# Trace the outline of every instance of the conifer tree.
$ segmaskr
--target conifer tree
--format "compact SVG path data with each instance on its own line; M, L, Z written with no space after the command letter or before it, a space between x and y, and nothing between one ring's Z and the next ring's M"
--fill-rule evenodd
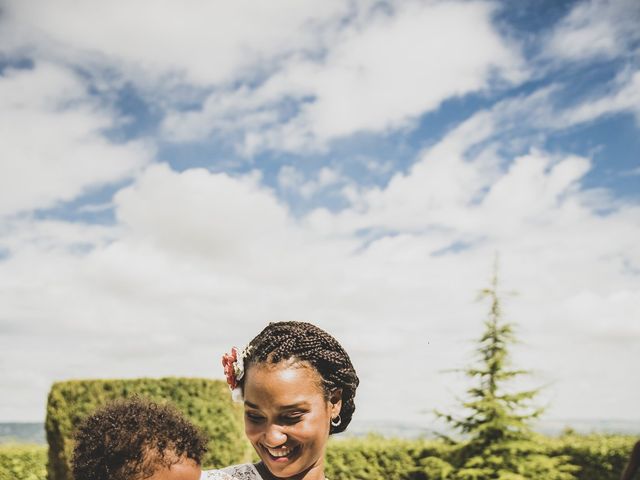
M516 342L513 324L504 321L502 317L501 300L498 289L497 259L490 286L480 291L481 297L490 299L490 309L483 333L477 344L477 362L462 371L475 382L467 391L467 400L462 403L466 415L459 417L438 413L454 430L463 435L464 441L460 442L454 460L455 473L448 477L457 480L570 480L575 478L572 474L576 469L565 456L552 457L545 455L541 439L531 428L532 422L544 411L534 406L533 401L540 389L526 390L515 392L508 389L509 382L530 372L511 368L509 348Z

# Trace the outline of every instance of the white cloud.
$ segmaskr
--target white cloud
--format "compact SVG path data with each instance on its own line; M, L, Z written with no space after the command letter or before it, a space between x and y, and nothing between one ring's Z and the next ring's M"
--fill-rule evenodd
M595 337L608 338L615 342L629 338L630 333L632 338L640 337L640 322L633 322L630 318L630 312L640 312L640 291L632 291L621 288L608 293L589 291L577 292L566 300L562 307L572 328L578 331L584 329L583 318L591 318L593 322L587 325L588 333Z
M640 37L637 27L640 17L640 7L635 0L618 0L614 1L600 0L588 0L576 3L569 13L552 31L544 46L544 54L548 56L568 60L584 60L595 57L606 58L612 58L629 54L634 43Z
M70 200L91 188L126 178L150 160L152 150L140 141L114 145L103 136L102 131L116 125L116 119L113 114L101 108L96 100L92 100L82 82L67 70L48 64L38 64L33 70L6 70L0 79L0 135L3 139L0 149L0 156L4 159L0 164L0 214L13 214L21 211L50 207L61 201Z
M304 174L293 166L285 165L280 170L278 174L278 184L281 189L295 193L306 199L310 198L322 191L334 186L345 183L346 181L339 172L332 168L328 167L322 167L312 179L306 180Z
M309 61L303 56L294 56L259 87L217 91L208 97L201 110L170 113L164 123L165 134L177 141L195 140L219 132L230 134L243 153L251 155L263 149L299 151L324 147L333 139L364 131L382 132L409 126L422 113L436 109L445 99L490 89L492 81L499 76L514 84L526 77L517 49L507 47L506 40L498 35L491 23L492 5L485 3L442 2L434 4L405 3L391 14L368 17L365 23L354 22L336 36L321 60ZM520 98L500 102L493 110L502 109L502 125L506 130L532 128L542 131L567 128L620 112L638 113L638 73L630 68L619 73L607 90L586 94L572 105L557 107L557 100L569 86L554 84ZM561 21L547 40L545 51L561 60L624 55L636 37L635 20L640 18L640 11L634 2L595 2L581 2ZM572 37L594 34L598 40L578 41Z
M6 70L0 81L3 139L0 182L3 213L26 212L75 198L92 187L131 177L131 183L100 207L115 210L115 225L99 226L7 215L0 222L0 350L2 363L20 366L0 372L0 382L12 395L0 397L0 419L39 419L50 382L61 378L183 375L220 377L218 356L233 344L243 344L270 320L301 319L316 323L338 336L351 354L362 378L357 419L420 419L417 412L449 405L460 382L442 375L440 370L465 365L486 309L472 301L489 276L494 251L501 252L503 284L521 293L506 303L506 316L517 321L526 346L514 349L521 367L536 366L544 382L553 382L555 416L607 417L612 412L636 419L640 389L628 386L623 403L607 397L607 410L582 400L593 391L617 391L632 369L640 333L632 315L639 307L637 276L640 269L640 206L632 201L614 200L606 190L586 190L581 183L592 166L590 158L535 148L516 148L518 155L504 156L513 141L536 146L533 136L621 111L637 111L637 72L620 77L609 92L562 110L553 107L558 85L503 101L452 128L441 140L425 149L407 171L395 173L386 185L371 188L347 181L341 166L303 174L299 166L279 170L279 186L305 198L339 190L351 205L339 213L322 208L296 219L256 172L234 176L185 166L181 173L162 163L146 167L152 150L141 144L113 145L101 133L121 120L88 94L84 83L67 69L38 61L34 70ZM212 134L239 139L247 152L268 148L296 150L322 146L354 132L401 129L448 98L492 90L493 80L514 84L522 79L519 53L492 26L493 4L476 2L405 2L375 7L362 3L280 3L287 11L246 2L173 4L150 2L75 5L28 1L5 6L3 46L6 52L49 57L66 64L115 68L118 79L133 79L144 86L185 82L213 88L201 111L174 113L164 124L165 132L182 141ZM608 36L584 55L614 55L618 35L598 28ZM567 20L564 27L581 32L578 20ZM412 369L398 369L398 357Z
M496 103L488 110L479 110L468 119L460 124L448 135L446 140L438 144L439 149L450 148L451 142L458 138L454 144L459 151L464 151L472 147L480 148L485 154L490 156L492 147L498 145L502 148L517 151L543 145L548 133L565 130L612 115L627 113L635 115L637 123L640 116L640 72L632 69L625 69L598 91L582 95L569 104L560 100L569 86L551 84L532 91L525 95L506 97Z
M317 101L303 107L302 122L310 124L310 130L322 140L347 135L356 131L369 130L378 131L401 126L421 113L435 109L444 99L488 88L491 73L502 73L514 80L519 78L514 71L518 61L517 53L510 50L491 25L492 7L487 3L463 4L450 2L438 4L406 4L394 17L377 19L361 31L349 32L331 52L320 70L310 76ZM295 77L296 73L294 68L290 75Z
M621 175L623 176L636 176L640 175L640 167L637 167L625 172L622 172Z
M284 165L286 166L281 167L278 173L278 177L277 178L279 187L284 190L294 189L304 182L304 175L299 170L294 167L289 165Z
M407 127L423 113L437 108L445 99L491 89L496 81L515 83L525 78L517 46L500 36L491 21L497 6L487 2L401 2L383 9L367 3L322 2L312 8L283 0L280 4L258 7L249 2L230 5L192 0L189 6L144 1L126 5L114 2L97 7L92 4L65 7L35 0L6 5L4 51L8 56L26 54L95 71L98 82L107 71L107 84L131 79L140 86L149 87L144 94L165 109L181 98L177 85L190 85L213 90L199 109L169 111L162 126L167 137L177 142L201 139L213 134L232 142L247 155L265 149L297 150L324 147L328 141L363 131L382 131ZM144 34L134 19L145 18ZM153 88L159 88L167 94L159 95Z
M350 211L335 215L325 211L326 229L317 228L317 212L298 223L255 174L238 178L197 169L177 173L164 165L151 166L130 186L116 194L117 226L103 230L33 222L5 227L2 240L11 255L0 264L4 358L20 364L26 373L39 372L39 383L67 376L203 375L220 377L214 358L232 344L243 344L269 320L303 319L318 323L341 339L353 357L363 380L358 406L361 419L379 419L392 399L402 417L429 408L451 404L450 393L462 384L440 373L441 369L465 365L471 345L465 342L479 333L485 308L472 302L477 289L486 284L494 250L501 251L503 284L521 293L506 304L508 317L518 320L527 349L516 349L516 359L535 363L544 382L577 377L590 369L621 368L622 356L609 348L614 337L639 340L640 330L624 313L635 308L639 295L632 272L622 265L640 266L640 208L634 204L610 204L603 196L597 208L612 207L612 214L600 216L579 183L591 164L587 159L535 151L516 160L507 170L481 154L464 159L468 147L492 131L475 117L426 152L413 169L380 190L359 189L360 202ZM584 391L560 381L552 389L560 397L558 415L607 416L593 404L574 409ZM42 332L56 349L56 363L43 367L40 355L30 358L10 346L21 341L34 344L33 332ZM584 338L567 359L566 346L552 335ZM413 370L399 373L394 361L399 350ZM601 376L597 389L613 388L606 376ZM618 413L634 419L635 410L619 407ZM363 238L357 230L368 228L379 234ZM77 249L72 246L84 242L93 248ZM3 404L0 417L12 411ZM566 398L576 399L569 412ZM350 215L351 229L342 224Z
M179 2L146 0L133 2L123 1L77 3L72 0L63 0L54 4L43 0L28 0L19 2L6 2L3 8L4 30L2 45L5 52L27 51L68 62L101 67L105 64L117 67L136 80L156 85L173 77L193 84L207 85L230 81L238 76L290 52L317 48L317 33L323 23L346 13L349 5L345 2L327 1L305 4L292 0L280 0L263 4L242 0L233 2L197 0Z
M569 109L556 119L556 124L565 125L572 125L592 121L604 115L610 115L622 112L630 112L635 115L637 124L640 125L640 71L633 72L623 72L613 83L613 91L598 97L585 100Z
M563 86L556 84L539 89L524 97L514 97L497 103L491 110L500 127L497 131L504 133L516 132L516 136L525 134L531 137L536 133L563 130L598 120L603 117L623 113L632 113L636 118L636 123L640 125L640 71L628 68L622 71L600 91L584 94L570 104L562 104L561 100L566 88L571 88L571 85Z
M165 165L157 165L149 168L136 184L121 191L115 197L118 219L125 225L135 228L135 234L143 238L152 238L160 247L222 260L240 255L250 255L253 248L263 249L286 239L281 237L289 221L286 208L276 202L272 193L259 186L259 176L249 175L238 180L221 173L213 175L205 170L192 169L178 176Z
M408 173L398 173L393 176L386 187L362 190L359 197L353 197L354 208L343 211L333 219L335 230L342 232L352 232L362 229L374 229L412 231L420 231L428 226L437 228L452 221L454 213L465 211L494 178L498 159L490 156L481 157L474 163L466 161L464 155L469 148L494 134L494 119L485 112L476 115L457 127L440 142L424 152ZM322 214L321 210L310 215L309 221L312 226Z
M244 87L231 91L218 91L211 95L199 111L175 112L167 117L164 128L168 135L177 140L200 138L222 128L244 132L243 150L248 154L263 148L293 150L321 147L328 141L362 131L382 131L401 128L408 125L424 112L434 110L446 99L489 89L496 78L516 83L524 78L518 52L499 35L492 24L493 5L480 2L451 2L429 3L409 2L398 5L391 14L379 13L362 22L354 21L333 38L326 55L317 60L309 60L303 56L294 56L260 86L253 89ZM293 115L283 113L283 103L296 105L297 109Z

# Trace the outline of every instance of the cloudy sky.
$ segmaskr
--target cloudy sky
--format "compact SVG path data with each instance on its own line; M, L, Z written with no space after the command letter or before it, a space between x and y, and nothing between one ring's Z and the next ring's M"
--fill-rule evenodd
M401 421L430 426L432 408L450 409L467 384L462 375L443 372L469 364L488 306L476 300L478 290L487 285L496 251L505 293L505 316L516 324L521 343L514 350L514 363L534 372L526 384L545 386L539 402L548 405L547 418L640 420L637 368L640 357L640 29L640 3L634 0L590 1L314 1L124 1L25 0L0 2L0 421L40 421L51 382L60 379L182 375L222 378L219 356L232 345L243 345L270 320L310 320L334 334L349 351L361 377L356 422Z

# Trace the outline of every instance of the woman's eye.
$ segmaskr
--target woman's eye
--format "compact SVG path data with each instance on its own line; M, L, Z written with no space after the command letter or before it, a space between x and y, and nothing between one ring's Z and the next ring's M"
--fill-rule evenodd
M295 423L301 420L304 414L300 412L298 413L293 413L283 416L284 421L288 423Z
M254 413L246 412L245 413L245 418L250 421L254 423L257 423L262 421L263 419L264 418L260 415Z

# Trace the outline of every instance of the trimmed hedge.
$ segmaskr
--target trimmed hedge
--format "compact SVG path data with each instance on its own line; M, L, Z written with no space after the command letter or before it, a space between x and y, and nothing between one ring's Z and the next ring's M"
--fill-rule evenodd
M45 426L47 439L49 446L47 471L49 480L73 480L70 468L70 462L73 449L73 433L79 422L98 407L114 399L126 398L136 395L148 398L159 403L171 402L209 437L209 450L203 459L203 465L209 468L217 468L251 459L251 447L245 439L242 418L242 411L231 400L226 382L214 380L190 378L169 378L155 379L143 378L138 379L96 380L77 380L54 383L49 393Z
M374 436L363 439L339 440L330 442L326 454L327 465L326 470L326 476L333 480L348 480L355 479L382 480L407 478L414 466L414 462L409 452L413 442L409 441L395 440L391 441Z
M446 479L451 468L447 461L453 453L452 447L440 441L428 440L412 440L387 438L376 435L371 435L365 438L331 439L327 449L327 477L336 480L435 480Z
M47 447L42 445L14 444L0 445L0 480L45 480L46 473Z
M452 469L451 464L456 464L455 457L456 451L451 445L435 440L414 440L394 439L371 436L363 439L335 439L330 442L327 449L327 477L336 480L445 480L451 478ZM541 437L541 441L545 453L552 456L559 455L568 455L572 463L581 469L574 474L577 480L618 480L628 459L636 438L628 436L608 435L571 435L558 438Z

